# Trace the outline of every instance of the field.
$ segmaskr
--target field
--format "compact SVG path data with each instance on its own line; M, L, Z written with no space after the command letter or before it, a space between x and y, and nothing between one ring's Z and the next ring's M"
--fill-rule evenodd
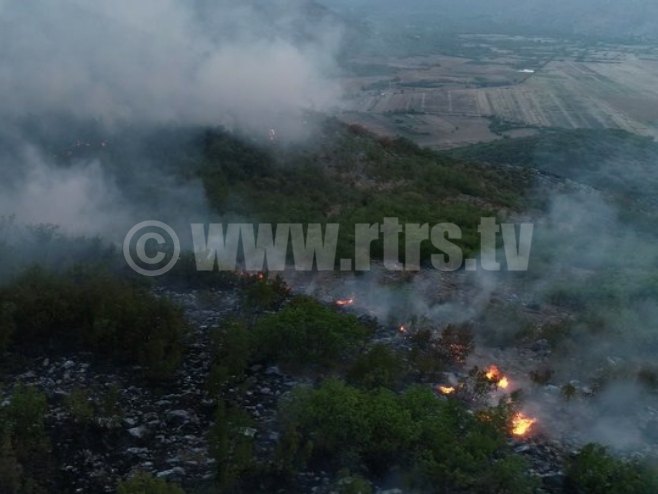
M402 134L424 145L439 148L448 148L493 140L506 136L526 135L541 128L602 128L621 129L641 135L658 137L658 51L650 47L598 46L594 48L575 46L550 40L475 36L465 39L465 43L475 55L481 48L481 55L470 58L445 55L410 57L398 59L373 59L354 61L363 69L359 75L346 77L344 81L350 96L350 109L342 117L351 123L358 123L384 134Z

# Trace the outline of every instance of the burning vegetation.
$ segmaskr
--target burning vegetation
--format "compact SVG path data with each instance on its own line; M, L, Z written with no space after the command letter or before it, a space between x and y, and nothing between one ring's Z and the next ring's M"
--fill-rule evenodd
M503 375L499 368L495 365L491 365L485 372L485 376L491 383L496 384L498 389L505 390L509 388L510 382L507 376Z
M457 389L453 386L438 386L437 389L441 394L446 395L451 395L455 393Z
M511 431L514 436L519 437L526 437L531 431L533 427L537 422L537 419L529 417L522 412L518 412L512 417L511 426Z

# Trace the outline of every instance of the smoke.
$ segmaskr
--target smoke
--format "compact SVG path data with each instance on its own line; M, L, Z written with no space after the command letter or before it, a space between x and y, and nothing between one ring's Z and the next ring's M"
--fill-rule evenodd
M57 168L49 165L35 148L29 148L24 151L21 161L24 177L2 185L0 189L0 210L6 215L14 217L19 223L32 224L53 224L72 234L87 234L94 235L116 230L119 225L126 224L131 215L124 209L121 194L113 183L105 174L97 161L86 164L79 164L70 168Z
M543 211L528 212L522 219L535 221L535 233L529 273L454 272L442 273L429 270L412 275L387 273L377 267L365 275L316 278L306 284L291 276L291 285L328 302L354 297L353 310L373 316L392 331L401 324L413 329L415 321L439 331L450 324L472 323L478 340L477 351L468 362L481 367L496 363L525 394L524 410L538 419L541 430L571 446L579 446L594 441L624 452L637 452L658 446L658 437L647 435L658 419L658 369L655 356L658 351L658 289L656 236L642 228L642 217L631 223L612 195L574 182L562 183L560 187L540 181L533 195L549 197ZM531 372L544 369L553 372L546 384L533 382ZM626 163L616 156L617 171L622 170ZM569 398L563 390L573 385L574 396ZM610 169L612 162L600 165ZM498 259L505 259L501 248Z
M331 77L342 31L339 20L307 0L250 1L162 0L85 2L81 0L28 0L19 2L0 1L0 201L0 215L25 225L53 224L64 234L99 236L116 243L135 222L155 218L176 224L202 220L209 214L202 185L180 166L190 161L187 138L204 127L219 126L265 138L273 127L279 140L294 141L307 137L311 127L304 117L309 110L325 111L340 103L340 87Z
M340 96L339 86L328 77L333 65L333 55L339 47L341 27L326 15L310 16L301 7L306 3L290 1L278 2L278 8L262 8L256 2L236 3L226 0L214 2L171 0L118 1L89 3L78 0L0 2L0 90L0 118L19 118L27 114L71 114L79 118L94 118L109 124L169 123L230 126L256 132L280 123L293 137L305 127L300 121L301 112L308 109L325 110L337 104Z
M646 188L655 181L655 143L641 142L628 136L627 145L608 155L594 151L606 145L605 141L591 143L592 153L581 153L578 161L565 159L565 155L536 157L537 166L551 170L552 161L569 163L580 183L571 183L560 190L544 190L550 197L546 210L536 218L531 270L506 288L504 283L499 283L498 294L510 289L520 294L517 305L524 315L525 338L550 340L549 356L521 359L510 348L507 362L520 360L526 374L529 369L549 369L554 372L547 386L528 383L529 405L540 418L545 430L572 445L595 441L619 451L655 451L657 440L647 434L658 409L655 357L658 350L658 291L656 235L648 225L654 224L653 210L646 207ZM519 345L518 326L498 321L507 341ZM565 386L573 387L574 399L568 399L563 393ZM583 184L596 184L597 190Z

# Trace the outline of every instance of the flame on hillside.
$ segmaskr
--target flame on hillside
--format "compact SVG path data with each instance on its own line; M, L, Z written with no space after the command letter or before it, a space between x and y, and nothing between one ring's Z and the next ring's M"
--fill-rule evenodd
M455 393L456 392L456 388L451 386L438 386L437 389L441 394L446 395L451 395Z
M492 365L486 370L485 376L489 381L496 384L499 389L508 389L510 384L509 380L500 370L496 365Z
M533 426L537 423L537 419L529 417L523 413L519 412L513 416L511 426L512 433L514 436L521 437L527 436L531 431Z

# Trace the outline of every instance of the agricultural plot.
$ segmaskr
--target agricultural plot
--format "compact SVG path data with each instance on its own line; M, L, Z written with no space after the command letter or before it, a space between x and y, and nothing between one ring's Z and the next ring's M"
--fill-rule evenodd
M655 124L658 120L658 63L630 57L622 62L612 63L578 62L572 61L552 62L522 85L506 88L494 88L477 91L480 114L500 117L506 120L542 127L581 128L614 128L645 135L656 135Z
M525 59L505 53L501 58L477 61L451 57L426 57L394 62L395 76L379 80L374 87L365 84L352 94L351 112L346 114L350 122L376 120L378 131L385 127L390 133L402 134L426 145L443 148L500 138L505 132L486 132L482 130L494 117L521 129L544 128L603 128L622 129L636 134L658 137L658 59L652 51L634 53L627 47L620 47L617 51L610 49L598 51L574 51L537 61L537 65L522 68ZM408 121L401 127L400 118L415 115L416 127ZM371 118L357 117L360 114L368 114Z

